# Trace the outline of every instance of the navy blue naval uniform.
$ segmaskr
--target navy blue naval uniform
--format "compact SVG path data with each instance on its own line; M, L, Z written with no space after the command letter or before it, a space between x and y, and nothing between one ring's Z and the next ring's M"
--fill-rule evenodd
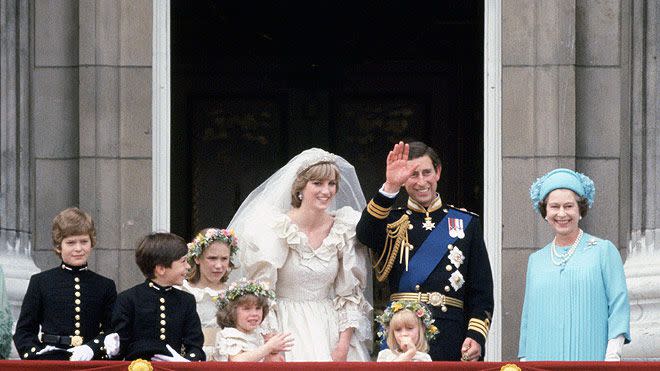
M442 205L439 195L426 210L410 198L406 208L392 209L395 198L389 198L378 192L364 210L356 228L357 239L371 249L375 265L377 278L381 281L387 280L392 293L391 300L420 299L428 304L439 332L431 342L429 354L434 361L457 361L461 359L461 347L466 337L472 338L481 345L483 357L493 311L493 286L490 265L478 215ZM399 286L402 275L406 272L405 242L401 243L398 251L386 247L395 245L397 237L413 246L407 252L411 261L433 230L440 228L436 233L455 241L447 246L429 246L433 250L446 251L437 264L423 282L414 282L413 289L402 294ZM457 268L448 257L454 249L461 252L464 258ZM460 229L459 237L449 238L450 226ZM457 219L471 220L461 227ZM412 271L419 267L410 264L407 270ZM450 212L453 217L443 220ZM456 279L453 286L449 278ZM435 224L432 230L430 222ZM441 295L446 296L440 301Z
M149 360L153 356L157 354L171 356L170 351L165 348L168 344L185 358L191 361L205 361L205 355L202 348L204 342L204 338L199 317L196 310L196 303L193 295L169 286L163 287L148 280L119 294L115 306L112 318L112 324L114 331L120 335L120 351L117 358L128 360L134 360L140 358Z
M65 350L78 345L88 345L94 352L94 359L105 359L106 354L103 344L105 333L109 333L112 309L117 295L114 281L89 270L87 265L76 267L61 263L58 267L33 275L30 279L24 299L13 339L21 359L68 360L71 354ZM50 351L37 355L48 344L61 350ZM38 337L40 325L42 334Z

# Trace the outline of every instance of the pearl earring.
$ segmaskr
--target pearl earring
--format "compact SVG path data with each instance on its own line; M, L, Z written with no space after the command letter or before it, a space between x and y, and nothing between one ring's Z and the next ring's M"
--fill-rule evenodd
M579 220L582 220L582 216L581 217L580 215Z
M549 220L548 216L547 216L544 218L547 222Z
M300 193L298 193L298 199L302 201L303 199L303 195Z

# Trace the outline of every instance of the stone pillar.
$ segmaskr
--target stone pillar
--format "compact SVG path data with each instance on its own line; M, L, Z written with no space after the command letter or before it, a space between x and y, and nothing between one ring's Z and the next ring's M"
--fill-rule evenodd
M520 273L525 271L529 254L548 243L552 237L551 230L533 210L529 198L529 187L536 178L549 170L560 166L572 168L575 163L575 2L560 0L541 1L529 0L504 0L502 10L502 116L503 198L502 305L502 360L517 360L520 319L524 294L525 276Z
M631 229L627 260L624 267L626 272L631 308L631 332L632 342L623 348L624 358L631 359L660 360L660 207L660 163L658 159L660 147L658 120L660 109L657 98L660 93L657 73L658 69L658 28L660 24L660 2L632 1L632 21L632 135L631 158L632 198Z
M29 10L27 1L11 0L0 0L0 263L5 275L5 283L14 321L18 318L22 301L31 275L40 271L31 259L31 237L30 192L31 188L30 165L30 147L28 114L29 22ZM16 358L17 354L14 349L10 357Z
M79 99L76 109L79 116L79 184L79 202L81 207L92 212L96 222L98 242L91 265L99 273L115 280L119 290L125 289L144 279L134 263L134 250L138 238L151 231L151 163L152 4L151 0L124 0L118 1L82 0L78 3L79 15L76 21L80 26L78 31Z

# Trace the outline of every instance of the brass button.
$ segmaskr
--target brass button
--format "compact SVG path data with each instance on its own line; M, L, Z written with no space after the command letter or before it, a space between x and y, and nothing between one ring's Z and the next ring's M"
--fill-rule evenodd
M81 285L77 284L73 287L77 290L80 290L80 286Z
M195 353L190 353L189 357L190 356L192 358L194 358L196 356Z
M166 331L166 329L165 328L161 328L160 331L161 333L165 333Z
M73 294L77 297L80 297L81 295L79 291L77 291Z
M77 322L73 325L77 328L80 328L80 324L81 323Z
M451 271L452 269L452 265L450 264L446 266L446 271Z
M154 287L154 284L151 282L149 282L148 285L150 287Z
M452 251L451 250L455 247L451 244L448 244L448 250Z
M28 357L28 353L26 353L28 352L24 353L23 357L24 355L24 358L26 358Z
M167 337L163 334L160 335L160 340L165 340L166 338Z
M449 292L450 291L450 287L449 286L445 286L444 288L445 292Z
M447 312L447 307L445 306L441 306L441 311L443 312Z
M75 318L76 321L79 321L80 319L80 315L76 314L74 318Z
M74 280L76 283L80 282L80 281L79 277L75 277Z
M165 313L161 313L160 316L160 317L164 319L166 317Z
M77 312L80 312L81 310L79 306L77 306L73 309Z
M412 230L413 229L413 225L411 224L409 224L408 227L409 230Z
M94 343L98 344L99 342L99 340L98 339L94 339Z
M31 350L31 352L36 352L36 347L32 347Z
M166 325L166 321L165 320L161 320L160 323L163 327L164 326Z
M75 301L74 301L76 305L80 305L81 304L81 300L79 299L75 299Z
M160 308L161 311L165 311L165 306L163 305L161 305Z
M165 303L165 299L162 297L159 299L160 303Z
M80 335L80 330L76 329L74 332L74 335Z

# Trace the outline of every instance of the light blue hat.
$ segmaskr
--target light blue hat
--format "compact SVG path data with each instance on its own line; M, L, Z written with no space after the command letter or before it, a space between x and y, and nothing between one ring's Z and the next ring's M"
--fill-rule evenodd
M571 190L580 196L585 198L588 203L588 207L592 206L595 195L595 186L592 180L584 174L568 169L562 168L558 168L547 173L535 181L530 188L530 196L534 209L539 213L539 202L543 201L550 192L557 189L567 189Z

